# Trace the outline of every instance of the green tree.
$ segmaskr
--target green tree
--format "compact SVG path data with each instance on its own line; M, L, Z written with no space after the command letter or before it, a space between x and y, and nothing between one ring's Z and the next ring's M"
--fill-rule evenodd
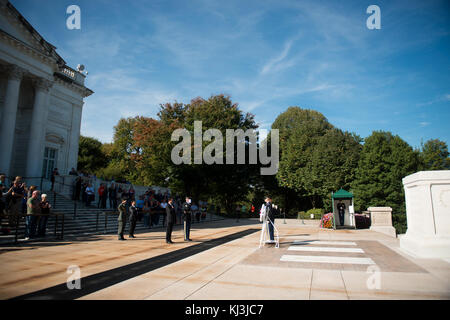
M418 152L413 150L409 145L398 136L394 136L391 132L375 131L363 141L364 142L357 168L355 178L352 184L352 190L355 196L355 205L357 210L365 210L371 206L387 206L392 207L394 213L402 213L406 212L403 187L402 178L417 171L419 167L419 157Z
M280 161L278 173L276 175L279 185L293 190L305 196L309 197L313 207L315 206L317 199L310 191L310 182L308 179L307 165L310 160L319 137L323 135L333 127L321 113L316 111L297 107L289 107L285 112L278 116L272 125L272 129L278 129L280 138Z
M96 171L107 166L108 162L108 158L106 154L102 151L102 143L98 140L94 138L90 137L80 136L79 143L78 164L77 169L83 171L90 173L96 173Z
M185 164L175 165L171 159L171 151L178 142L171 141L171 133L178 128L184 128L191 133L191 145L193 149L194 121L202 121L203 134L207 129L214 128L220 130L224 138L226 135L226 129L253 129L257 128L253 115L242 112L230 98L223 95L216 95L207 99L197 98L192 100L190 104L184 105L178 103L161 105L158 115L159 119L141 118L134 125L134 146L140 150L132 157L140 174L147 179L146 182L170 187L173 191L191 195L195 201L212 197L218 201L227 211L231 213L236 202L245 198L253 179L253 175L258 167L257 165L225 165L225 151L223 155L223 164ZM210 142L203 141L203 150ZM226 151L225 138L222 150Z
M301 197L308 199L311 207L324 206L329 210L331 206L330 193L341 188L348 188L354 177L354 173L358 163L361 146L361 139L356 135L334 128L321 113L313 110L290 107L275 120L272 129L280 129L280 167L276 177L280 187L294 191ZM296 201L289 196L289 191L283 190L285 197L285 203Z
M424 144L422 144L420 155L421 161L423 166L423 170L450 170L450 160L448 148L447 144L445 142L438 139L430 139Z
M136 169L136 164L134 159L134 155L140 152L139 148L135 146L135 137L134 130L136 122L139 121L139 117L131 117L127 118L121 118L114 128L113 144L104 144L103 149L110 160L106 168L100 171L102 176L107 179L114 179L117 181L131 181L134 183L142 184L142 179L139 179L139 173Z
M341 188L349 190L351 182L355 179L355 172L358 165L359 158L362 147L360 143L361 139L356 135L334 128L329 130L322 136L318 137L314 148L311 153L310 160L306 165L305 175L306 189L310 196L321 198L322 205L327 211L331 211L331 192L335 192Z

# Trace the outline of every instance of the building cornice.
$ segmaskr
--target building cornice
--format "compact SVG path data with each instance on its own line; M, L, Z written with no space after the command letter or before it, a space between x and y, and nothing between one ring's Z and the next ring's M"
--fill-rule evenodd
M5 13L10 23L20 29L36 47L32 49L38 52L51 59L50 60L54 63L60 66L66 63L62 58L56 51L56 47L46 41L20 13L10 2L6 0L2 0L2 5L0 5L0 9ZM37 49L35 48L41 48L43 50L41 52Z
M5 75L7 79L21 80L23 77L27 72L26 70L16 65L0 65L0 71Z
M4 12L7 18L11 24L22 30L27 37L36 47L33 46L15 37L4 30L0 28L0 41L4 41L21 52L49 66L55 71L52 76L55 82L79 94L84 98L93 94L94 92L83 85L84 79L80 80L79 78L84 75L80 74L76 71L66 65L65 62L55 51L56 47L46 41L14 7L8 0L0 0L0 11ZM24 73L16 75L20 78ZM15 77L15 73L10 76ZM41 48L42 50L36 49Z
M65 80L63 80L55 76L55 83L57 83L67 88L80 94L84 98L89 96L93 94L94 92L88 88L79 85L74 82L70 82Z
M20 51L32 57L49 65L53 68L57 67L57 64L53 57L47 55L43 53L24 42L7 33L5 30L0 29L0 38Z

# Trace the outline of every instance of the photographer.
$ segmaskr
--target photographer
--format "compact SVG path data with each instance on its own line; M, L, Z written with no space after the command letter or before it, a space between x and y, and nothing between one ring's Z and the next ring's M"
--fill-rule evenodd
M16 218L12 215L17 215L21 214L22 208L22 200L24 199L26 192L22 182L21 181L21 177L16 177L15 182L14 180L12 187L8 191L6 197L7 199L6 204L10 214L9 219L9 223L12 228L16 225Z

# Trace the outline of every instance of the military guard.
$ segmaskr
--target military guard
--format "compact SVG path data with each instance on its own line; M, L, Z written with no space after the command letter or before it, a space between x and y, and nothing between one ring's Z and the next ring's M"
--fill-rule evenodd
M192 241L190 238L191 217L192 212L191 207L191 199L188 197L186 197L186 200L184 204L183 205L183 210L184 230L184 241Z
M127 202L127 198L125 197L123 197L121 202L118 207L119 214L118 219L118 240L126 240L123 235L124 233L127 217L127 208L126 206Z

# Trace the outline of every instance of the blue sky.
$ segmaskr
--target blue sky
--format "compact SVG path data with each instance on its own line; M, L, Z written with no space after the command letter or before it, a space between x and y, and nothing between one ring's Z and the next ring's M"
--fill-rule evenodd
M14 5L45 39L57 47L57 52L73 67L83 63L89 72L85 84L96 93L85 99L81 134L98 138L103 142L112 142L113 127L120 118L139 115L155 116L161 103L177 101L187 103L197 95L206 98L213 94L226 93L244 110L254 114L261 128L268 129L277 116L291 106L314 109L323 113L333 125L366 138L374 129L396 133L414 147L431 138L438 138L450 144L450 6L448 1L320 1L246 0L126 1L94 0L86 1L44 0L11 0ZM73 3L81 8L81 30L67 30L66 25L66 8ZM381 30L369 30L366 26L367 6L377 4L381 10Z

